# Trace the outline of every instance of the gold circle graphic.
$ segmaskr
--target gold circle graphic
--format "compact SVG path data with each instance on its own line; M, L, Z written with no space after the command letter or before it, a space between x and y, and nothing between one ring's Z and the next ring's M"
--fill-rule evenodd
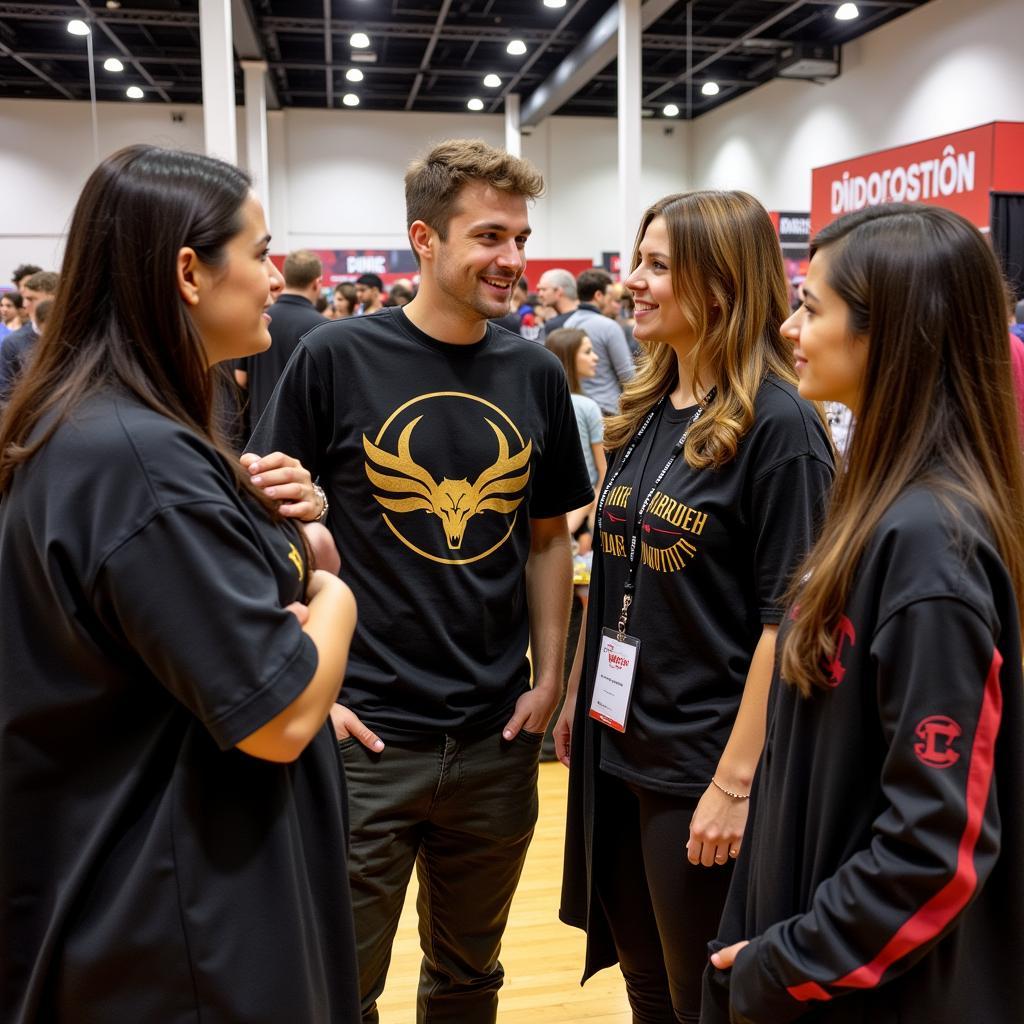
M455 392L436 392L418 396L406 402L392 413L383 424L373 442L379 447L387 429L402 412L415 404L435 398L452 397L467 399L484 405L502 417L518 440L521 446L525 446L525 442L517 427L503 410L485 399L465 393ZM383 520L395 536L406 546L418 555L440 564L455 565L466 565L488 557L505 543L511 534L517 522L518 510L516 510L506 533L497 543L487 550L473 557L462 559L448 559L433 555L421 549L405 538L391 521L386 513L382 513Z

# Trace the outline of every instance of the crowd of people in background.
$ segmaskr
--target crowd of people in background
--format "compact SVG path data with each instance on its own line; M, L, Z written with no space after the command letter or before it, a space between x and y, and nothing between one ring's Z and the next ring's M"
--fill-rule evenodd
M96 167L74 210L61 274L21 264L0 299L0 982L5 1022L209 1019L216 1024L375 1024L408 883L416 870L422 962L415 1018L421 1024L494 1024L504 974L498 951L538 814L538 765L546 728L570 777L560 918L587 933L583 977L618 963L636 1024L782 1024L806 1016L824 1024L1003 1020L1024 1002L1024 909L1017 879L1024 835L1015 800L1024 784L1024 681L1022 677L1024 301L1007 320L1006 284L986 239L962 217L933 207L886 205L842 218L817 235L795 307L768 212L743 191L703 191L668 195L645 210L623 283L601 268L544 270L531 293L525 274L530 205L545 185L531 164L477 140L452 139L410 164L405 177L408 236L419 274L387 285L376 273L332 285L316 252L296 249L276 268L262 208L245 173L212 157L130 145ZM565 659L573 581L591 585L570 667Z

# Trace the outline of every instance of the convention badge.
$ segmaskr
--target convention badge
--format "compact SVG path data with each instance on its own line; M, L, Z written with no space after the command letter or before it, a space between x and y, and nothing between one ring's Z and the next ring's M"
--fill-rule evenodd
M595 677L593 698L589 712L590 717L621 733L625 732L628 712L638 660L640 640L621 632L605 628L602 633Z

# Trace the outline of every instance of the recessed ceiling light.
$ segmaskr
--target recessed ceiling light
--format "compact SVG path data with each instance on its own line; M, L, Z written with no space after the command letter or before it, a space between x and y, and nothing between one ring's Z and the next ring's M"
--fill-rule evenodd
M125 69L123 64L117 57L110 57L105 60L103 66L106 71L111 72L121 72Z
M126 93L127 97L134 100L141 99L144 97L144 92L139 86L128 86Z
M567 0L543 0L544 6L550 8L558 9L566 6Z
M345 106L352 107L358 106L360 102L358 95L352 93L348 93L343 96L342 102Z
M842 21L853 20L859 16L859 11L855 3L842 3L836 10L834 15L836 19Z
M496 74L488 74L483 80L484 85L489 88L498 88L501 84L501 78Z
M701 88L702 94L706 96L714 96L720 93L720 88L717 82L709 81L703 84Z
M346 71L345 78L350 82L359 82L364 79L364 75L362 71L356 68L351 68Z
M91 31L88 25L83 21L79 19L73 19L67 23L67 31L71 34L78 36L85 36L90 35Z
M370 41L368 35L362 32L355 32L350 38L350 44L353 48L362 49L368 48L370 45Z
M669 103L663 109L663 114L668 117L676 117L679 113L679 107L673 103Z
M478 98L471 98L467 104L468 108L473 111L480 111L484 109L484 104L482 100Z
M519 56L523 55L527 52L527 48L525 42L521 40L515 39L508 43L506 50L508 54L515 56Z

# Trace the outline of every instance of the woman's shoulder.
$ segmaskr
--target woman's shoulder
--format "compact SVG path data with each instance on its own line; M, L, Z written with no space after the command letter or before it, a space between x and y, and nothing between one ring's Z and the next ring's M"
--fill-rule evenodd
M571 399L575 408L591 417L595 415L599 418L602 416L600 408L594 400L587 396L579 393L571 393Z
M830 465L834 462L833 447L822 417L814 404L800 396L795 385L773 374L768 374L760 386L754 398L754 420L746 439L748 446L757 449L759 462L776 462L799 456L808 456Z

